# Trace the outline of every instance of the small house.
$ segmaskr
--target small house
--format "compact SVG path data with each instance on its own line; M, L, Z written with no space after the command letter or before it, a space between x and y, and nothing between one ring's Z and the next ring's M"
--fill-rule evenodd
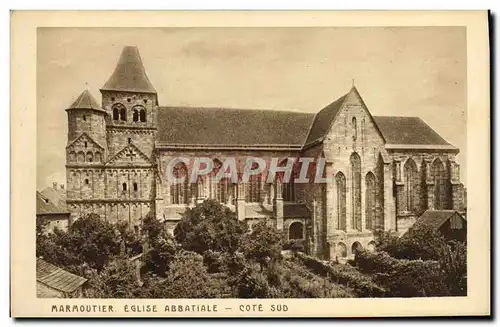
M36 263L37 296L39 298L75 298L82 297L82 289L87 280L87 279L76 275L49 263L40 258L37 258Z

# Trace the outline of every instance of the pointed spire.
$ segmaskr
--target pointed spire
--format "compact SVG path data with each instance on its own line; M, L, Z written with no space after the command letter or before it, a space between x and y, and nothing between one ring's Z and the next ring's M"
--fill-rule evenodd
M91 109L100 111L104 111L99 105L95 98L94 98L88 90L84 90L70 106L70 107L66 109Z
M105 90L110 91L122 91L148 93L156 93L156 91L149 80L146 73L137 46L125 46L123 49L118 63L112 75L102 88L101 91Z

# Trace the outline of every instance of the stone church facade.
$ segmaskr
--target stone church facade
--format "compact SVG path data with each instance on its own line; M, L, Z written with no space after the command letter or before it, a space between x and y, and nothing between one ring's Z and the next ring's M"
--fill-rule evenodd
M262 219L270 219L290 239L303 239L310 253L325 259L350 256L357 247L373 247L373 232L377 229L404 232L414 223L417 217L427 209L450 209L464 211L464 188L460 181L459 165L454 161L459 150L447 142L418 117L373 117L354 85L350 91L315 114L283 111L216 108L172 107L160 106L156 90L148 78L137 48L125 47L113 73L101 89L101 104L86 90L66 109L68 117L68 141L66 149L67 205L74 220L92 212L111 222L125 221L136 229L148 212L165 222L172 232L185 209L210 198L221 202L236 213L237 218L251 224ZM246 183L234 183L229 180L215 181L213 174L199 179L196 183L169 183L166 170L172 159L179 158L209 157L214 161L215 172L227 158L237 158L238 165L250 157L259 157L269 162L274 158L281 158L279 166L287 166L289 158L311 157L325 159L324 175L331 183L284 183L278 178L272 183L255 175ZM181 175L191 175L191 166L179 162L172 170Z

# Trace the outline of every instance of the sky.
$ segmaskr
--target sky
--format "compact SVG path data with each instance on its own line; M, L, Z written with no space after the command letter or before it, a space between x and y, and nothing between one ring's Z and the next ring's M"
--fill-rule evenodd
M373 116L419 116L446 140L461 150L456 160L461 166L461 179L466 184L466 32L464 27L434 27L354 28L350 27L264 28L38 28L37 45L37 189L52 186L52 182L65 183L65 148L67 141L67 115L65 110L83 90L88 89L100 103L100 90L113 71L123 47L129 45L138 46L148 76L158 93L160 106L195 106L289 110L315 113L347 92L354 82Z

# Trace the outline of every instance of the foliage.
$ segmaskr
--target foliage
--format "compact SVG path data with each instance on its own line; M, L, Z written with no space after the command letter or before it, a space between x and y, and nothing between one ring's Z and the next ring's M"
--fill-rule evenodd
M290 239L283 244L283 250L290 250L294 252L305 252L305 248L304 241L303 239Z
M207 200L192 209L188 208L176 228L175 233L175 239L185 250L192 251L202 254L209 250L218 252L233 253L238 250L243 235L247 232L248 228L247 223L237 220L235 214L228 208L213 200Z
M386 295L387 290L373 280L373 278L368 275L362 273L355 268L349 265L337 264L327 264L313 257L298 252L295 257L310 270L320 276L328 277L330 281L344 285L353 289L356 294L360 297L381 297Z
M253 225L251 233L244 235L241 244L241 250L249 260L254 260L262 266L270 261L274 261L280 258L282 246L281 242L282 240L282 233L275 228L270 222L263 220Z

